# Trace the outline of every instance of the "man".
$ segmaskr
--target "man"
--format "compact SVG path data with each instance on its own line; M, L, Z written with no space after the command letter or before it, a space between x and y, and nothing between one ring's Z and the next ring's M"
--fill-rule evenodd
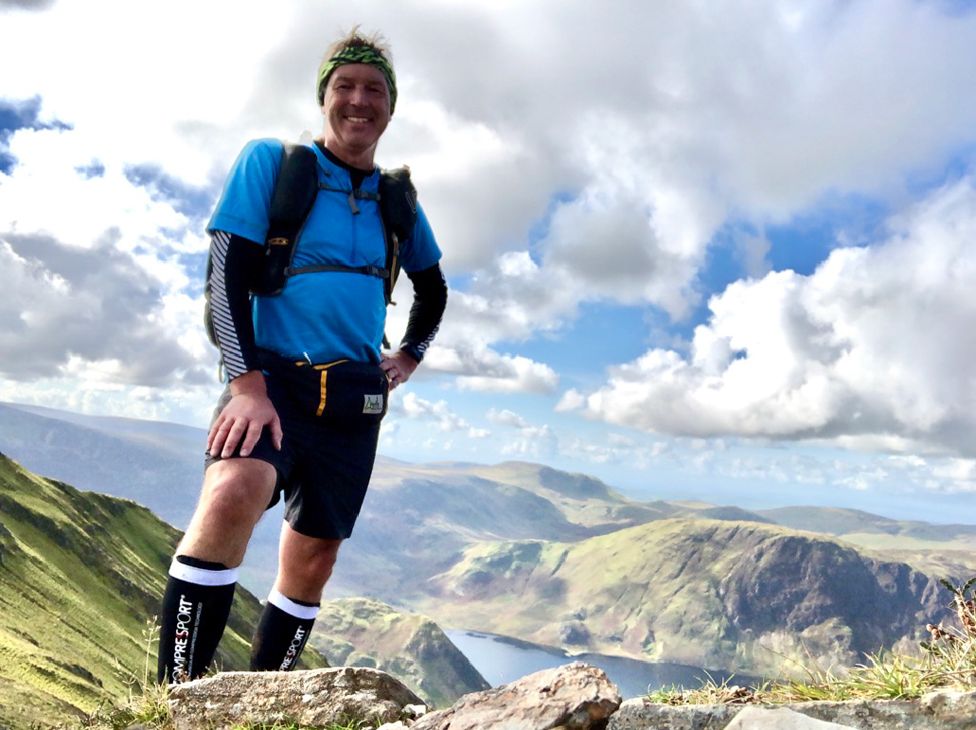
M324 120L323 136L313 144L320 188L297 241L291 265L307 271L289 277L279 295L250 297L249 288L263 265L270 203L279 168L282 142L262 139L248 144L233 167L208 228L212 238L209 282L214 329L229 381L211 423L204 480L199 504L174 557L163 602L158 681L178 681L203 675L213 657L228 617L239 565L257 519L284 494L286 509L279 547L279 571L252 642L251 670L286 670L295 666L309 634L342 540L350 535L368 486L379 432L379 418L323 418L303 407L291 375L302 370L321 372L321 407L326 403L326 372L332 381L341 374L329 364L350 363L376 371L385 391L409 380L437 330L448 292L439 266L440 252L422 209L399 252L402 267L412 281L415 295L406 334L397 352L381 353L386 310L385 281L373 272L385 266L387 249L377 196L380 174L374 163L375 150L396 106L396 82L388 51L377 37L364 37L355 30L331 46L319 68L317 94Z

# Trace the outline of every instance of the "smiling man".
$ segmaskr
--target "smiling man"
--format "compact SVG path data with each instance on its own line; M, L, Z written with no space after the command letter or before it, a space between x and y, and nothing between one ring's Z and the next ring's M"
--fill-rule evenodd
M446 303L447 289L439 264L440 250L410 185L374 167L375 149L393 114L397 98L396 81L388 50L377 37L365 37L355 30L331 46L317 72L317 97L324 119L323 135L301 151L315 170L309 193L313 198L279 283L270 290L254 285L267 277L268 253L283 240L269 232L283 188L283 142L267 139L250 142L236 161L208 227L212 242L208 281L214 333L228 379L209 431L205 475L199 504L171 565L162 610L158 681L179 681L203 675L213 657L228 617L237 576L254 525L266 509L284 496L286 507L279 548L279 572L252 641L251 670L286 670L295 667L308 636L342 541L351 534L369 483L388 391L409 380L436 332ZM396 352L382 352L387 302L400 265L413 283L414 301L405 335Z

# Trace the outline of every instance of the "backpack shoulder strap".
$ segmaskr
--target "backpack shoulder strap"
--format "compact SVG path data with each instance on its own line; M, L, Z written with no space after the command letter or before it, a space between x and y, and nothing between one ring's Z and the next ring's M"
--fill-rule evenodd
M269 226L265 243L266 266L262 270L261 279L253 288L253 292L265 295L277 294L283 288L287 269L291 261L298 235L311 209L318 191L317 159L314 152L306 145L284 142L279 170L269 210Z
M417 192L411 180L409 166L381 171L378 190L379 194L379 205L385 229L387 249L386 268L390 276L385 282L385 293L387 305L392 303L392 295L400 269L399 244L410 237L417 219Z

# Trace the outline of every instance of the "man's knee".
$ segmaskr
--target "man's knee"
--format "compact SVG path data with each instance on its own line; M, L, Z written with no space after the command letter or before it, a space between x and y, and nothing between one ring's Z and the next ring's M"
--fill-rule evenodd
M313 556L312 561L320 570L326 570L330 571L336 562L339 549L342 542L341 540L329 540L324 542L318 548Z
M289 531L283 540L278 585L280 591L291 598L301 600L318 601L324 586L330 578L342 541L308 538Z
M341 540L316 540L315 542L304 546L302 550L292 554L292 559L288 561L291 565L292 569L305 575L308 579L313 580L320 577L328 578L336 562Z
M215 463L209 467L205 475L204 484L198 509L233 524L256 522L269 503L274 489L276 474L273 466L264 461L243 459L229 459Z

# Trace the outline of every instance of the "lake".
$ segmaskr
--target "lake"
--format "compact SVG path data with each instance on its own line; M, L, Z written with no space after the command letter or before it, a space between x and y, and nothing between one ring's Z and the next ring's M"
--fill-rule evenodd
M601 668L619 689L624 698L638 697L657 689L674 685L690 688L698 687L707 676L704 669L687 665L645 662L628 658L592 653L570 655L559 649L530 644L502 636L478 632L447 629L446 634L479 672L493 687L511 682L539 670L560 666L573 661L579 661ZM708 675L719 684L732 675L709 670ZM756 681L751 677L736 675L733 683L745 685Z

